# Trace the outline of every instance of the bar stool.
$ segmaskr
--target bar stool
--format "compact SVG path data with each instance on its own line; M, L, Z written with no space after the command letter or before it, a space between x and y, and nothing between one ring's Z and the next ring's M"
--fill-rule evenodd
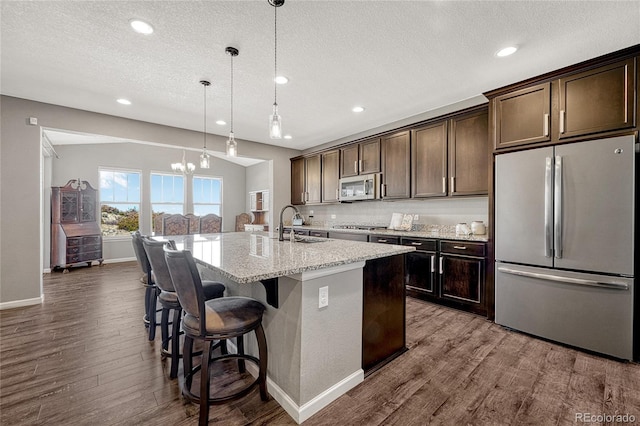
M152 273L152 268L142 243L143 237L139 231L132 232L132 242L135 254L139 265L144 273L146 278L143 282L143 286L145 287L145 314L143 319L146 327L148 325L148 336L149 340L155 340L156 324L156 303L158 291L154 281L154 277Z
M142 242L149 261L154 272L155 282L160 291L158 298L162 307L161 324L160 324L162 339L162 355L171 357L170 378L177 378L180 353L179 347L182 309L170 275L165 258L163 248L165 244L172 249L176 249L175 242L171 240L167 241L157 241L143 236ZM226 287L221 283L213 281L202 281L203 292L205 300L222 297ZM173 320L169 323L169 315L173 309ZM168 351L169 341L171 341L171 352ZM169 336L169 324L173 326Z
M164 251L169 271L180 302L186 313L183 322L185 337L183 353L183 361L185 381L182 393L189 400L200 404L199 425L208 424L209 405L221 403L244 396L257 384L263 401L268 400L266 385L267 357L267 345L262 323L262 318L265 307L258 301L245 297L225 297L205 301L200 277L193 258L190 251L177 251L165 246ZM259 373L255 380L234 394L216 398L210 398L210 364L216 361L237 358L239 367L242 373L244 359L258 365ZM224 341L238 336L238 354L226 354L216 357L211 357L212 348L214 341ZM245 354L241 347L242 336L252 331L255 332L258 345L259 358ZM194 339L204 342L201 366L192 368L192 348ZM198 396L191 391L192 377L200 369L200 391Z

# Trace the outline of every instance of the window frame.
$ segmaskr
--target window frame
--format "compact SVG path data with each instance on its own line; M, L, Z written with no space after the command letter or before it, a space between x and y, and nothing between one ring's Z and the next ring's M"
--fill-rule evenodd
M189 175L176 172L158 171L149 171L149 209L150 233L154 234L154 225L153 221L154 205L162 204L163 205L182 205L182 210L180 214L185 214L187 207L187 192ZM153 197L153 175L177 177L182 177L183 195L181 203L175 202L162 202L154 203L152 199Z
M219 206L219 216L224 220L222 212L223 212L223 204L224 196L223 198L224 190L224 180L222 176L216 176L195 174L192 177L191 186L191 190L192 204L194 215L196 210L196 206ZM196 203L195 199L196 199L194 191L195 191L195 185L194 179L196 178L210 180L216 180L220 182L220 203Z
M114 235L112 236L104 235L102 229L102 208L103 204L137 204L138 208L138 230L140 230L141 226L142 206L144 202L144 175L142 169L134 169L122 167L98 166L98 204L100 217L99 224L101 231L101 235L103 239L111 241L130 239L130 235ZM128 202L114 201L110 203L103 201L102 196L102 172L108 172L132 174L138 174L139 178L139 200L137 203L133 202Z

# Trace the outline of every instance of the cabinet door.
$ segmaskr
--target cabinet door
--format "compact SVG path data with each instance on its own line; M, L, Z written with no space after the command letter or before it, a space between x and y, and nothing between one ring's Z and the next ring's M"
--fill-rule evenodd
M359 143L359 173L361 174L380 173L380 139L378 138L372 140Z
M340 177L345 177L356 176L358 173L359 145L358 144L354 144L340 149Z
M79 193L76 191L60 191L60 222L65 223L73 223L79 221Z
M337 202L339 193L339 150L334 150L322 154L322 202Z
M465 257L461 257L445 254L441 254L439 267L440 279L440 294L442 298L454 300L459 302L470 303L479 305L483 303L484 281L484 259Z
M559 139L594 133L633 127L635 114L634 104L635 82L635 63L633 58L568 77L559 80L560 93L559 98Z
M257 205L257 193L255 192L251 192L249 193L250 199L250 211L254 211L258 210Z
M383 188L383 198L391 199L396 198L409 198L411 194L410 189L410 163L411 165L410 134L408 130L386 137L382 140Z
M80 215L80 222L95 222L96 218L97 202L96 191L88 189L80 193L81 204Z
M464 195L479 195L488 193L489 169L488 126L488 113L485 111L451 119L450 127L449 148L449 166L450 180L449 192L451 196Z
M436 252L413 251L405 254L405 284L408 289L416 291L422 294L437 296L435 285L435 270Z
M424 197L445 196L447 192L447 122L446 121L426 127L412 130L411 159L412 170L411 188L411 193L412 197Z
M495 132L495 148L497 149L520 145L550 141L550 112L551 98L550 83L545 83L500 96L495 98L492 102L495 114L496 127Z
M304 158L299 158L291 160L291 204L296 205L300 205L304 204L305 194L305 162Z
M306 193L305 204L310 203L321 203L321 157L319 153L310 157L305 158L305 167L306 171L305 182L305 191Z

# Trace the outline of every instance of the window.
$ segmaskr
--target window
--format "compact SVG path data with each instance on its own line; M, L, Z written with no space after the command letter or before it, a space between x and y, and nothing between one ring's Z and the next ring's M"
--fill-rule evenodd
M222 178L199 177L195 176L193 178L193 206L195 215L202 216L212 213L222 217L221 212L222 208L221 204L222 196Z
M139 217L141 193L141 173L137 172L117 170L100 169L100 185L99 192L101 215L100 223L102 235L106 237L117 236L129 236L130 233L139 229Z
M152 212L152 228L155 233L155 219L157 215L165 213L168 214L184 214L184 178L182 175L164 174L159 174L151 173L151 187L150 191L151 195L150 199Z

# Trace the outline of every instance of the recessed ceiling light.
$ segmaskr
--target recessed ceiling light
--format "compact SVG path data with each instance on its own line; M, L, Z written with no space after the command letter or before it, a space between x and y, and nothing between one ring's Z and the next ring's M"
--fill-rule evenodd
M501 57L505 57L511 55L517 51L517 47L513 46L509 46L502 49L497 52L496 51L496 56Z
M287 77L283 76L278 76L273 80L278 84L284 84L288 83L289 79Z
M362 112L366 109L365 108L361 106L356 106L352 108L352 111L357 113Z
M223 126L221 125L226 125L227 123L223 120L218 120L217 119L216 124Z
M290 135L286 135L285 134L284 139L292 139L292 136Z
M149 24L148 23L141 20L135 19L131 19L129 22L131 26L134 30L135 31L141 34L148 35L153 33L154 31L153 27Z
M131 101L127 100L129 99L119 98L121 99L117 99L117 102L123 105L131 105Z

